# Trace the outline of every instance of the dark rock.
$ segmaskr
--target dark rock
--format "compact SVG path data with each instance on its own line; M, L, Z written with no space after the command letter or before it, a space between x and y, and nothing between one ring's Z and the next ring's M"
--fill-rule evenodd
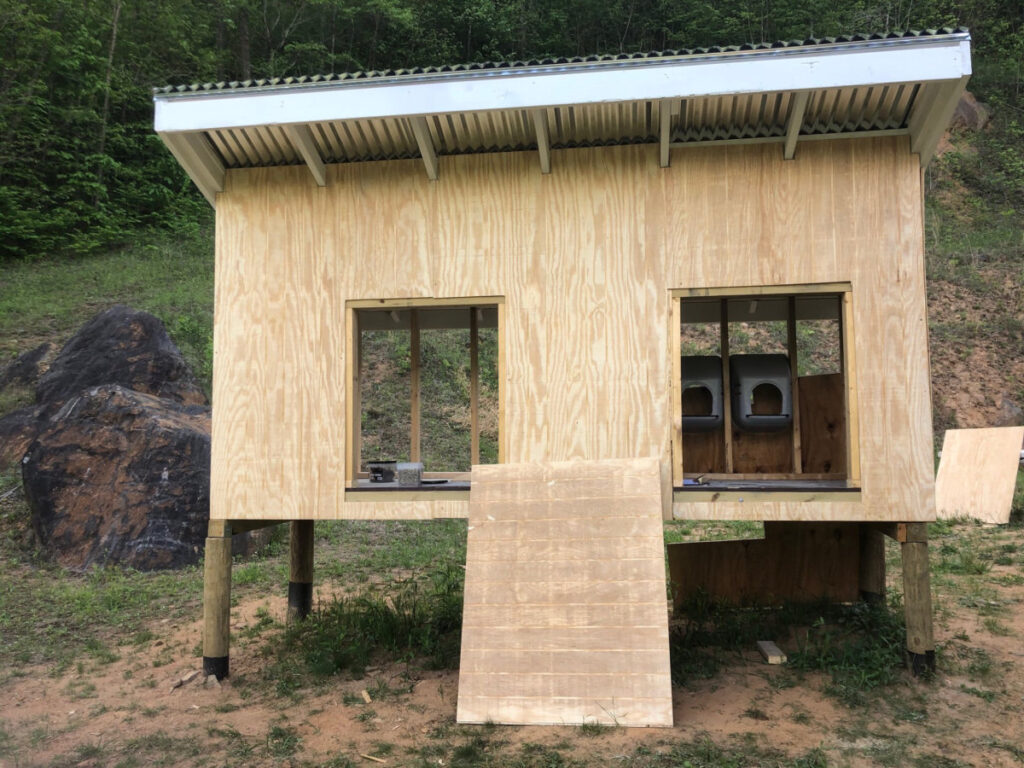
M986 127L991 118L991 112L988 106L978 101L970 91L964 91L959 100L950 122L949 129L953 131L981 131Z
M999 427L1007 427L1024 426L1024 410L1007 396L1003 394L1000 410L994 426Z
M40 407L32 406L14 411L0 418L0 466L14 462L19 461L35 438L45 421L46 407Z
M0 390L12 385L30 387L35 386L41 374L41 368L51 349L51 344L47 342L40 345L34 349L24 353L18 357L0 371Z
M78 394L86 388L112 384L189 405L205 405L208 400L178 349L169 338L161 321L153 315L118 305L98 315L84 325L62 349L36 387L36 399L39 404L60 403Z
M178 567L199 561L209 516L210 409L204 406L176 403L112 384L82 391L49 417L22 460L23 485L32 513L32 523L40 543L64 566L79 569L94 564L116 563L142 570Z

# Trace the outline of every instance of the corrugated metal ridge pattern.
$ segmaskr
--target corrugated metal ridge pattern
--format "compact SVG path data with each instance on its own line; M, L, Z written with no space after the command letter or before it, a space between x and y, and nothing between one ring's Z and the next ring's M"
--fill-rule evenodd
M679 100L674 106L672 143L777 138L784 137L793 95L792 91L714 96ZM906 128L909 114L923 86L916 84L889 85L818 90L811 93L800 129L801 136ZM658 143L661 102L644 100L640 101L547 107L546 112L552 149ZM431 141L438 155L537 150L536 131L529 110L511 109L432 115L426 118ZM329 163L419 158L420 152L408 117L391 117L387 118L309 123L309 127L320 158ZM303 162L281 126L266 125L205 132L227 168L299 164Z
M935 37L968 33L965 27L923 30L910 30L901 32L873 33L789 41L700 48L568 57L557 57L508 62L490 62L354 72L319 75L262 79L156 87L152 91L157 95L168 95L336 83L344 81L409 77L453 73L467 73L498 70L506 71L549 66L579 65L630 60L678 58L693 56L831 45L835 44Z

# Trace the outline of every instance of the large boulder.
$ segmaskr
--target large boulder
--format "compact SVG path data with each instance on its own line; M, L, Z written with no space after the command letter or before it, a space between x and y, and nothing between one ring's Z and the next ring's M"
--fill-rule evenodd
M117 304L91 319L63 347L36 386L37 404L61 403L90 387L112 384L189 405L206 405L208 400L178 349L170 339L162 322L151 314Z
M30 406L19 409L0 417L0 467L20 460L45 423L47 407Z
M0 390L13 386L34 387L41 374L42 368L46 361L51 349L51 344L46 342L20 355L0 371Z
M34 402L33 391L47 362L51 348L50 343L45 343L20 355L0 370L0 392L7 407ZM0 467L19 459L36 434L41 411L38 407L30 405L5 414L0 414Z
M991 119L991 111L988 106L981 102L969 91L964 91L959 100L950 121L950 131L981 131L987 126Z
M143 570L179 567L199 561L209 515L210 409L200 405L187 405L109 384L78 392L42 422L36 438L22 460L23 487L32 512L33 527L41 545L66 567L80 569L93 564L115 563Z

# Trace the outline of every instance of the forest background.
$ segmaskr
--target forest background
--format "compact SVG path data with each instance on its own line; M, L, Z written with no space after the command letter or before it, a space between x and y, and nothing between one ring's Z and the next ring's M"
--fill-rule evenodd
M0 0L0 261L55 256L72 258L128 243L143 229L195 230L207 226L213 214L152 130L152 87L161 85L486 61L509 61L541 57L691 48L916 28L965 26L971 29L976 64L971 90L995 107L996 123L980 150L978 162L956 169L972 190L998 198L1004 217L1024 211L1024 120L1021 113L1022 61L1024 57L1024 4L1019 0L900 0L891 2L811 0L447 0L11 0Z

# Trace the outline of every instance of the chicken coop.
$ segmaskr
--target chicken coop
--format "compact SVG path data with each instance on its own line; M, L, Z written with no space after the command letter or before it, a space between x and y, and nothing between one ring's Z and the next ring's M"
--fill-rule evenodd
M230 535L278 522L292 525L289 612L300 618L311 606L313 521L470 518L458 717L461 722L671 724L664 520L763 521L765 539L669 545L668 566L678 602L699 589L740 602L827 598L843 602L885 593L884 536L901 542L909 661L919 670L934 662L925 523L935 518L923 224L923 176L970 75L970 37L960 29L733 47L422 68L160 88L155 94L155 130L216 211L211 510L205 562L204 666L207 674L229 674ZM421 453L423 423L433 395L421 384L421 343L437 330L463 333L469 357L470 465L456 472ZM365 347L377 333L399 334L411 350L401 422L410 451L397 464L364 448L374 440L361 399ZM495 419L484 435L480 403L484 369L494 384Z

